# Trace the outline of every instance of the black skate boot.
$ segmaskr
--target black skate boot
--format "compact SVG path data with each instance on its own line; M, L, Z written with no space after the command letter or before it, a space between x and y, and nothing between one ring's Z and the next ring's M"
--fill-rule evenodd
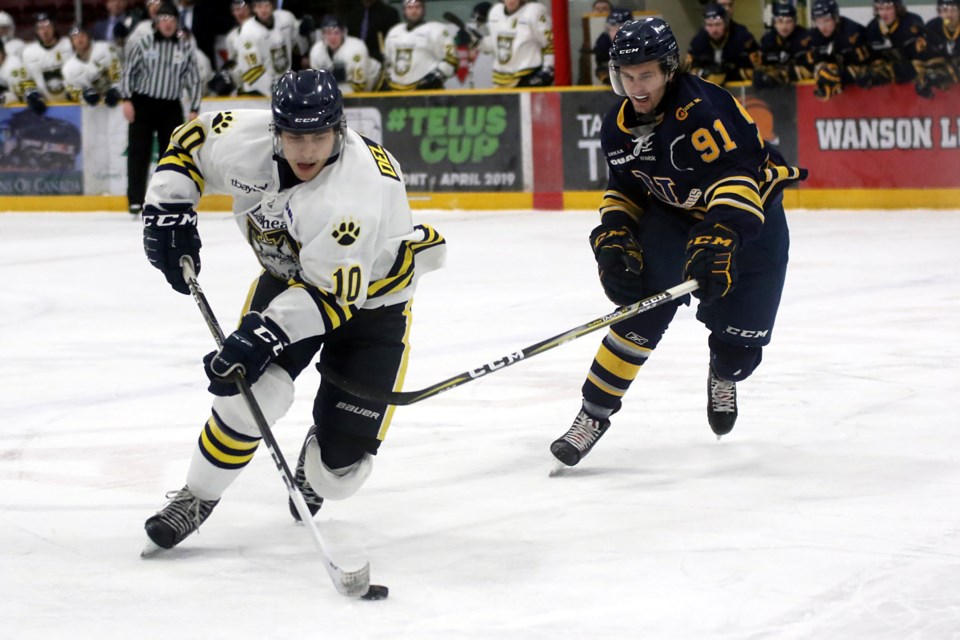
M738 415L736 391L736 383L727 381L718 377L710 366L708 380L708 405L707 409L709 425L714 433L719 437L730 433L734 427Z
M596 443L609 427L610 423L609 419L598 419L593 417L582 408L570 428L566 433L551 444L550 450L556 459L568 466L575 466L581 459L587 455Z
M161 549L171 549L196 530L207 519L219 500L208 501L199 499L185 486L182 490L170 492L165 496L171 501L154 515L147 519L145 523L145 530L151 542ZM145 555L154 549L147 548Z
M310 486L306 478L304 469L305 457L308 442L316 437L316 427L314 424L309 431L303 445L299 456L295 474L295 483L302 494L312 517L320 510L323 502L323 498L317 495ZM301 517L294 504L292 499L288 499L288 506L291 514L297 522L301 522Z

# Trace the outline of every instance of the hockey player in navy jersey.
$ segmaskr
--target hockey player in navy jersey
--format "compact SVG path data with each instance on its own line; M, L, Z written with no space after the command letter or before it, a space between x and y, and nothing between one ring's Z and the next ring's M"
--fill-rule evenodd
M698 318L710 331L706 417L717 437L731 432L738 414L736 384L750 376L760 363L764 346L770 342L786 273L789 238L782 202L782 188L806 176L804 171L786 165L778 152L766 147L747 111L725 90L680 68L677 41L668 24L657 17L625 24L616 34L611 51L610 76L613 89L625 99L605 116L600 135L609 170L608 185L600 206L601 223L589 236L606 296L619 305L627 305L689 279L697 280ZM551 453L565 465L576 465L607 430L632 382L657 346L681 303L677 300L614 324L599 348L582 388L583 404L571 428L551 445Z
M865 27L841 14L836 0L814 0L810 11L816 27L811 30L811 38L807 61L808 66L812 67L816 84L815 95L822 100L827 100L843 91L844 87L854 83L864 85L869 77L869 49L865 43Z
M400 165L386 149L347 127L341 93L330 71L306 70L282 74L274 86L271 110L235 110L203 114L177 129L151 180L143 212L145 252L176 292L190 294L179 263L189 256L199 273L201 244L195 208L205 188L232 195L238 225L264 270L252 285L238 329L203 360L214 402L197 441L183 488L168 494L169 503L145 522L149 552L172 548L198 528L255 454L261 439L257 422L231 379L239 371L249 384L270 426L292 408L295 378L316 358L347 375L359 376L381 389L392 390L400 386L409 352L408 333L412 319L412 300L419 276L441 265L445 240L428 225L413 225ZM295 480L313 515L325 499L343 499L355 493L370 475L374 456L390 425L394 408L352 396L322 380L313 403L312 420L296 466Z

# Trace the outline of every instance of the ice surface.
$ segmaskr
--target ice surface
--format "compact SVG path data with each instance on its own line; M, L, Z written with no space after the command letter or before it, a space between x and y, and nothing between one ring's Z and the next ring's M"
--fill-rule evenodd
M740 386L740 419L734 432L718 443L705 422L706 332L684 308L638 380L609 432L582 465L553 478L549 443L566 430L579 408L579 389L602 334L597 333L421 403L399 409L368 484L348 501L326 504L317 519L325 536L367 548L374 581L391 587L388 601L359 603L334 593L305 529L292 523L279 474L263 450L232 487L203 529L172 552L142 561L143 520L163 504L164 492L180 487L209 403L199 359L213 344L192 299L174 293L142 256L140 225L119 214L0 214L0 637L14 639L324 638L412 640L643 638L795 639L804 638L960 638L960 418L960 272L956 259L960 212L791 212L792 262L775 336L756 375ZM613 309L600 292L586 238L596 218L591 212L426 213L416 218L434 224L449 240L448 268L423 278L415 305L414 347L405 388L418 389L593 319ZM258 265L228 215L204 213L202 284L224 328L233 326ZM300 381L293 410L274 429L288 460L294 461L308 421L318 374L310 369Z

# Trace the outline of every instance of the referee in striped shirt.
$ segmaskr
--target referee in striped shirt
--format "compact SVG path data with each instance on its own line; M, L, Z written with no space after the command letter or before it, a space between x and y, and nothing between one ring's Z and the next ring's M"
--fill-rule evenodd
M152 149L153 136L156 132L160 155L166 150L173 130L184 121L181 99L185 91L190 103L190 119L195 118L200 106L202 87L192 38L179 29L179 13L171 2L163 2L154 16L154 29L139 40L128 44L128 51L123 71L120 90L123 98L123 113L128 123L128 181L127 194L130 214L140 215L145 196Z

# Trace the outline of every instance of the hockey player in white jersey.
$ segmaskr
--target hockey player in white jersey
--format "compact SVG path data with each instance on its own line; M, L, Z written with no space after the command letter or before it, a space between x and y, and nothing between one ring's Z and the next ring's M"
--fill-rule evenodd
M67 99L77 102L82 101L91 106L96 106L102 101L109 107L115 107L120 101L119 85L121 74L120 59L114 46L106 41L92 41L87 30L79 25L75 25L68 33L74 54L64 65L63 72Z
M333 15L325 15L321 21L321 39L314 44L310 53L310 67L314 69L330 70L341 87L343 94L378 90L382 77L382 64L371 56L365 43L359 38L347 35L346 27L342 20Z
M459 64L453 39L453 33L448 25L438 22L425 20L425 0L404 0L404 21L392 27L386 36L384 48L384 60L389 88L396 91L442 89L446 80L454 74Z
M168 495L170 503L144 523L150 542L145 552L173 548L206 519L226 489L252 459L261 435L247 406L229 377L238 372L249 382L268 423L273 424L289 410L294 398L294 379L319 354L320 360L344 375L358 377L384 391L400 388L407 359L412 299L419 275L438 267L446 250L443 238L430 227L413 225L400 166L387 150L346 127L341 94L330 72L306 70L282 75L273 93L271 111L241 110L204 114L177 130L150 183L144 211L144 245L148 259L180 294L190 292L181 272L181 259L189 257L199 272L201 244L195 208L204 188L232 194L237 222L265 271L253 284L239 328L226 338L221 349L205 356L204 364L215 399L195 450L184 487ZM343 499L355 493L371 473L372 461L391 422L394 408L351 396L322 380L314 402L310 427L298 461L295 478L313 514L325 499Z
M209 86L212 93L222 96L232 95L242 83L242 77L238 66L239 52L239 38L240 30L244 23L253 17L249 0L231 0L231 12L236 24L225 36L226 59L220 70L216 72Z
M294 38L297 33L296 19L289 11L275 9L272 0L254 0L253 5L254 18L243 23L239 33L238 46L238 68L241 79L238 93L270 96L274 81L285 72L291 69L294 52Z
M59 36L49 16L43 12L37 15L35 28L36 40L26 45L23 50L22 57L23 64L45 102L66 100L65 86L63 78L63 65L73 54L71 44L67 38Z
M16 37L16 33L15 24L10 14L5 11L0 11L0 40L3 44L7 55L12 57L21 58L23 49L25 45L24 41Z
M36 92L36 85L30 77L18 56L9 55L6 51L4 43L0 39L0 105L7 105L13 102L26 102L26 97L31 91Z
M493 55L493 85L501 88L550 86L554 82L554 56L552 23L545 7L538 2L523 0L504 0L492 6L488 15L487 26L489 33L481 42L481 50Z

